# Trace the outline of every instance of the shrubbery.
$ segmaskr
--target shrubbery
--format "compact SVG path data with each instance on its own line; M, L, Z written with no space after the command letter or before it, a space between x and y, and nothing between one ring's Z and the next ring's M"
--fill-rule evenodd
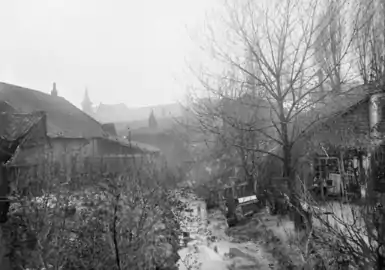
M93 182L89 182L90 176L76 177L77 182L63 182L61 177L57 175L42 179L34 179L35 183L44 182L43 196L37 198L25 192L22 197L20 190L14 189L8 220L2 227L3 239L7 245L7 255L12 263L12 269L112 269L177 269L176 264L179 259L178 253L180 233L178 211L172 211L180 203L171 195L169 186L165 185L165 179L171 175L158 170L141 167L120 176L102 173L92 176Z

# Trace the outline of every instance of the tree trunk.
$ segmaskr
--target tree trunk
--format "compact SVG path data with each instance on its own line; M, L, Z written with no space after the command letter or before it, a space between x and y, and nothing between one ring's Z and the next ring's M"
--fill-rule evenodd
M283 170L283 177L288 179L288 188L290 193L289 195L291 204L295 207L292 208L292 218L294 222L295 228L298 229L303 228L304 224L304 221L301 214L298 210L302 210L298 196L297 184L296 182L295 171L292 166L292 145L289 139L289 134L288 123L283 105L281 102L280 107L280 119L281 133L283 145L283 155L284 159Z
M296 209L302 209L300 203L298 199L298 193L296 180L294 170L292 169L292 165L291 148L287 145L283 147L284 155L284 164L283 177L288 179L288 186L290 194L289 193L291 204L295 207L291 209L293 210L291 215L296 229L302 229L304 225L304 218L303 220L301 213Z

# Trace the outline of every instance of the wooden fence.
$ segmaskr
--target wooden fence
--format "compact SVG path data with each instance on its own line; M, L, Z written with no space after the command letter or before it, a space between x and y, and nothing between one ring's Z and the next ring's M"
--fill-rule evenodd
M100 172L121 173L130 170L139 169L143 166L149 166L154 165L155 167L158 163L156 159L152 159L150 156L136 155L114 155L116 156L90 157L85 158L84 163L83 170L86 172Z

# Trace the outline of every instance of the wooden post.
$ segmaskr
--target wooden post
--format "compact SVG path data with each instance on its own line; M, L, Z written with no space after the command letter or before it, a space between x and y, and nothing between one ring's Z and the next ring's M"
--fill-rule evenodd
M347 185L347 177L345 172L344 159L344 153L342 150L340 153L340 167L341 173L342 191L342 201L345 197L346 202L348 202L348 196L346 191Z

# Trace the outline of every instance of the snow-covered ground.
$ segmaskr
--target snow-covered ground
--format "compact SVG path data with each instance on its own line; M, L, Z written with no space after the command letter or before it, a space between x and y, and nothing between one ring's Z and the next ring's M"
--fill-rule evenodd
M270 261L264 252L260 244L250 241L240 243L235 241L230 237L226 235L227 224L223 214L218 212L208 214L208 223L205 231L202 231L197 239L189 243L187 247L180 250L179 254L181 258L179 265L179 270L187 270L189 266L195 265L197 267L191 269L212 270L217 270L228 269L228 266L233 266L237 269L270 269L269 265Z
M261 242L263 237L256 235L257 231L263 231L260 226L265 227L270 233L279 238L282 244L288 243L294 241L299 235L295 232L293 222L287 218L270 215L266 213L261 213L253 218L253 220L244 225L240 225L230 230L230 234L240 240L237 241L226 234L227 224L224 215L218 211L213 213L207 213L206 217L208 222L204 221L200 224L193 224L204 229L197 234L194 241L189 243L187 247L179 251L181 259L178 266L180 270L194 269L209 270L219 270L226 269L230 266L234 269L274 269L272 265L277 264L272 254L266 251L267 248L272 253L269 246ZM335 214L336 218L343 220L348 223L354 223L355 217L353 217L351 209L353 208L358 216L362 210L358 207L350 205L341 205L337 203L331 203L318 208L319 212L326 213L330 212ZM294 246L288 246L288 251L289 257L295 261L299 255ZM335 221L331 220L333 216L327 215L322 215L334 226ZM195 198L190 205L200 205L199 200ZM190 213L199 213L195 210ZM198 267L187 268L193 265ZM316 219L313 224L317 225ZM250 236L255 240L250 240Z

